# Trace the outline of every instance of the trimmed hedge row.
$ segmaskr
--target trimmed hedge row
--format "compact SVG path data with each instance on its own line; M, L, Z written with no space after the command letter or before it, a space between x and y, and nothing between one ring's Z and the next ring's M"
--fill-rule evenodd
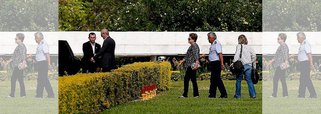
M157 63L155 62L143 62L141 63L135 63L124 66L113 71L109 73L78 74L71 76L59 77L59 83L58 81L59 91L59 113L98 113L106 109L116 105L124 103L141 98L141 91L144 86L156 83L158 90L167 90L169 86L171 74L171 67L170 63L166 62Z

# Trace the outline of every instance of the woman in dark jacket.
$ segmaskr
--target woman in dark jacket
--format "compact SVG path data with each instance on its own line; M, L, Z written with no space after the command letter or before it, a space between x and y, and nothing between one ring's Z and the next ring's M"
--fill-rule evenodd
M198 87L196 77L197 66L199 66L199 58L200 50L198 44L196 43L197 39L197 34L193 33L192 32L189 36L188 40L189 44L191 44L187 51L186 55L182 61L181 60L180 64L185 63L186 73L185 72L184 83L184 92L182 96L179 97L182 98L187 98L188 96L189 80L191 80L193 85L193 94L195 98L198 98L199 96Z
M288 92L287 87L285 76L286 68L289 67L288 62L289 53L289 49L286 43L285 42L287 37L286 34L282 33L280 33L278 37L278 43L280 44L273 59L270 62L276 70L273 79L273 92L271 97L277 97L278 81L280 80L282 85L283 91L283 97L287 97L288 96Z
M11 60L8 61L11 62L11 66L13 70L13 72L11 78L11 92L9 96L7 97L15 97L15 91L16 81L18 80L20 87L20 95L21 97L25 97L26 96L25 87L23 79L23 72L24 66L26 63L25 58L26 60L26 50L27 52L25 45L23 43L24 38L24 34L20 33L19 32L16 36L15 41L18 45L15 49L12 57Z

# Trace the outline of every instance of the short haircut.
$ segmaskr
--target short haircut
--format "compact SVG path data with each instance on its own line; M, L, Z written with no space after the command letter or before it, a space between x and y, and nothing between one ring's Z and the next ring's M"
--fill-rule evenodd
M36 32L34 35L36 38L37 36L42 39L44 38L42 33L41 32Z
M297 35L298 38L300 34L301 35L305 38L303 39L306 39L306 36L304 32L298 32Z
M192 39L196 42L198 37L196 33L191 33L190 32L189 37Z
M287 38L287 35L284 33L280 33L278 36L285 42Z
M97 35L93 32L89 33L89 36L87 37L90 37L90 35L95 35L95 36Z
M18 33L17 32L16 37L23 42L24 38L25 37L23 33Z
M213 32L210 32L206 35L214 36L212 37L217 38L216 34Z
M238 38L238 42L239 44L243 44L247 45L248 43L246 36L243 34L241 34Z

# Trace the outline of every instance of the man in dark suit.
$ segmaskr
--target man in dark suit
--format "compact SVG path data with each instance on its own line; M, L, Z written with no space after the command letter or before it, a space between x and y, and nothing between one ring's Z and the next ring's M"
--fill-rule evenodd
M96 38L96 34L92 32L93 33L89 33L89 38L88 36L89 41L84 43L82 48L83 52L84 56L83 54L82 63L83 63L82 68L82 72L85 73L94 73L96 71L97 67L99 67L96 61L91 61L91 58L94 57L95 54L101 49L101 45L95 42Z
M102 29L101 32L101 36L104 40L103 45L99 52L90 60L95 61L96 61L100 58L101 58L101 62L102 72L109 72L113 69L115 68L115 42L109 35L109 33L107 29Z

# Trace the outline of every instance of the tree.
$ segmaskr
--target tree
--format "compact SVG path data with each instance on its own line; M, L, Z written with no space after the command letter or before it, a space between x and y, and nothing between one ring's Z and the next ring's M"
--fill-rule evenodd
M121 31L211 31L209 30L218 31L262 31L262 4L260 0L246 0L232 1L226 0L222 1L208 0L136 0L91 0L93 1L85 0L60 0L59 13L59 30L99 30L106 27L112 30Z
M0 30L3 31L53 31L58 30L58 1L56 0L39 0L41 1L35 0L3 0L1 1L0 10Z
M263 27L264 31L320 31L321 29L321 15L319 14L321 11L321 4L319 0L307 0L303 1L299 0L266 0L264 3Z

